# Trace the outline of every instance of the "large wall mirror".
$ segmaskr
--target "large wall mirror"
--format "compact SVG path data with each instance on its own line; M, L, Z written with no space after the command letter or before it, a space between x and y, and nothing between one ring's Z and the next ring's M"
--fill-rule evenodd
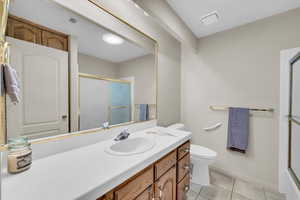
M289 168L293 178L300 190L300 54L299 54L291 61L290 86L290 109L289 114L290 118L289 123Z
M156 51L134 42L125 35L111 31L107 28L93 22L85 17L63 7L50 0L14 0L10 2L6 33L6 40L10 45L10 66L17 71L20 89L20 99L19 103L13 103L7 94L6 99L6 134L7 138L23 136L33 139L59 135L79 131L87 131L101 128L105 122L112 126L155 119L156 115ZM146 36L134 29L136 36L144 37ZM129 30L133 28L126 25ZM104 12L99 7L99 12ZM152 46L156 46L154 40Z

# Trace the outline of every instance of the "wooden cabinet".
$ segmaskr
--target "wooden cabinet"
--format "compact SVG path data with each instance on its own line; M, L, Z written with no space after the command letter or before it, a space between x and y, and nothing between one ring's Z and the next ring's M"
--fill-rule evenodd
M187 200L187 193L189 189L190 181L190 156L189 151L190 145L189 141L176 149L139 173L133 177L129 179L116 188L111 192L97 199L98 200Z
M166 173L158 179L156 183L155 181L155 196L157 199L164 200L176 200L176 186L177 188L176 179L176 167L174 166Z
M64 34L40 25L35 24L27 20L18 17L12 16L11 15L8 17L7 30L6 35L17 39L45 46L61 50L68 51L68 36Z
M41 30L35 27L25 23L19 21L12 18L8 18L7 33L8 36L22 40L38 44L41 44L42 32Z
M66 37L47 31L42 31L42 45L49 47L58 49L67 51L68 49L68 39L67 41Z

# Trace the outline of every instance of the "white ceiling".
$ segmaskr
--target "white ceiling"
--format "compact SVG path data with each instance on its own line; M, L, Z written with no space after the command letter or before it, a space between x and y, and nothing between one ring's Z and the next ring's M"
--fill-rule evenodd
M251 22L289 10L295 8L300 7L300 0L200 0L166 0L169 4L182 19L193 32L197 37L201 37L206 36L211 34L229 29L237 26ZM200 21L201 17L213 11L217 11L219 13L220 19L218 23L207 26L203 25Z
M126 40L122 45L112 45L105 43L102 39L102 34L110 32L104 28L95 24L84 18L54 3L50 0L12 0L10 7L10 13L16 16L24 18L36 23L69 35L74 35L78 38L79 44L79 52L102 59L113 62L122 62L146 55L150 53L136 45ZM70 17L77 19L77 23L73 24L69 22Z

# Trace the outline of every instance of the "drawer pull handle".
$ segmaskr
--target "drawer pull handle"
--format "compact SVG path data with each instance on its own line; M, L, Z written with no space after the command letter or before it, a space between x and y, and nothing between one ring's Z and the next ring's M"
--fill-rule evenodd
M161 200L163 195L163 188L161 186L157 189L159 189L159 200Z
M148 191L149 196L153 197L150 199L155 200L154 193L152 192L152 188L150 187L149 186Z
M184 191L187 193L190 189L189 185L187 185L184 187Z
M189 165L184 165L186 166L181 167L189 173L191 172L191 166Z
M190 191L190 189L189 185L185 185L184 190L184 195L183 199L186 200L188 200L188 194L187 196L189 189Z
M190 148L185 148L180 151L184 153L189 153L190 152Z
M190 165L184 165L183 168L185 170L190 171L191 168Z

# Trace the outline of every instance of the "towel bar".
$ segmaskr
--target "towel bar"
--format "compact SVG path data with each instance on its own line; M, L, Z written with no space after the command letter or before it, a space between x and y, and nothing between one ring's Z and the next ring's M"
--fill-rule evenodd
M259 111L270 112L274 112L274 109L272 108L247 108L251 111ZM227 110L231 107L229 106L210 106L208 107L212 110Z

